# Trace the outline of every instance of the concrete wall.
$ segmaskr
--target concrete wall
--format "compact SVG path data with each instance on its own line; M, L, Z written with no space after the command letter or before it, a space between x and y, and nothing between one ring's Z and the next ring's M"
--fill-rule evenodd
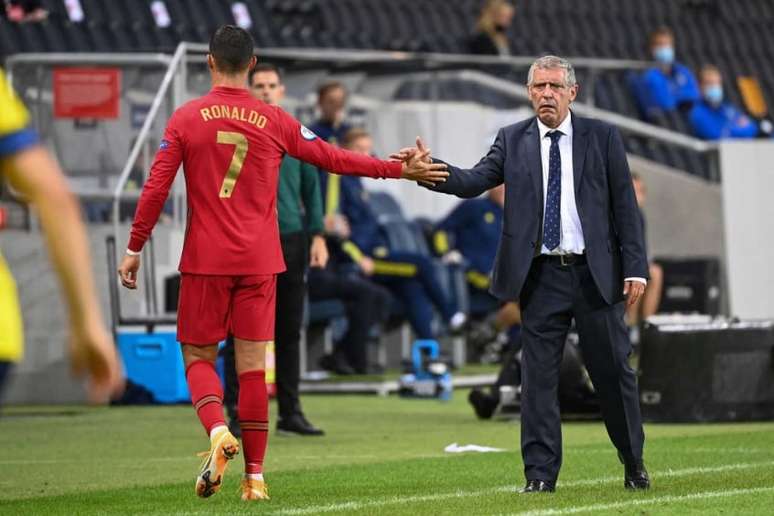
M774 239L774 204L771 199L774 188L774 142L729 141L722 144L720 152L721 168L723 172L723 202L725 217L725 237L728 243L726 255L728 275L728 287L731 313L744 319L774 318L774 297L771 292L774 282Z
M70 378L67 354L67 341L68 321L63 298L40 234L36 231L30 232L8 230L0 232L0 247L16 279L23 314L25 337L25 357L12 374L4 396L5 403L71 403L85 400L84 391L80 382ZM94 275L106 325L110 325L109 281L117 281L117 275L107 273L106 237L114 231L111 225L89 225L89 233ZM162 224L155 230L156 256L159 266L159 283L162 279L161 271L175 270L180 253L175 244L179 239L177 232ZM142 287L137 291L120 290L124 315L139 315L147 312L145 297ZM123 250L129 228L122 228L119 250ZM163 294L159 288L159 298Z
M647 190L647 200L644 208L647 224L647 240L651 257L701 257L708 256L722 258L724 251L722 195L720 185L689 175L654 162L630 155L629 162L631 170L638 173L644 180Z

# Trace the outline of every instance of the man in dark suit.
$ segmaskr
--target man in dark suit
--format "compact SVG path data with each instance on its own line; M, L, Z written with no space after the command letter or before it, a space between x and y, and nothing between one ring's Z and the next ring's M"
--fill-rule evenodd
M632 348L623 318L624 306L640 298L647 282L648 267L641 226L622 138L615 128L603 122L573 115L568 108L579 90L571 63L556 56L545 56L533 63L528 75L529 95L537 116L501 129L487 155L475 167L465 170L449 165L450 177L443 183L427 186L436 191L472 198L504 182L506 189L503 230L493 271L491 292L502 300L520 300L522 311L522 406L521 445L527 483L523 492L553 492L562 460L560 417L557 395L559 372L565 338L573 318L576 323L583 355L599 398L607 431L625 467L625 488L648 489L649 479L642 460L644 440L635 374L626 361ZM425 148L419 138L415 149L406 149L393 156L403 158Z

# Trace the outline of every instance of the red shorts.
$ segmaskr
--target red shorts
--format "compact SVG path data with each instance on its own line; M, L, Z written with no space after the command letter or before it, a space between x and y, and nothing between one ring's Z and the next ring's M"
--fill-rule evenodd
M239 339L254 341L274 341L275 321L276 275L248 275L236 276L188 274L182 273L181 278L177 325L178 339L181 343L197 345L211 345L223 340L230 334Z

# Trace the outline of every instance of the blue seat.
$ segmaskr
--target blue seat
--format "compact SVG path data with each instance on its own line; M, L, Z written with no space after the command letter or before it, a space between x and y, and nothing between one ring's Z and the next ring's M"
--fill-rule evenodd
M397 219L401 220L405 220L402 209L398 203L392 195L386 192L369 192L369 205L376 216L380 224L384 221Z

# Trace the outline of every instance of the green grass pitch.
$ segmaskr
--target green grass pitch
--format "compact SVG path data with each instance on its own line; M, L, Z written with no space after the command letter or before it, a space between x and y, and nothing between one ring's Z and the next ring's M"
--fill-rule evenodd
M646 425L646 462L654 484L650 492L632 493L622 489L622 468L600 422L564 423L564 464L555 495L519 495L516 490L523 485L517 422L475 420L466 402L466 391L456 391L451 402L358 396L308 396L303 400L309 418L328 432L322 439L271 435L265 470L272 501L246 504L238 500L242 457L231 464L222 491L208 500L196 499L193 488L199 461L195 453L207 449L207 440L189 406L121 408L40 407L9 407L0 418L0 514L211 514L264 513L280 515L327 514L465 514L756 514L774 514L774 423L687 425ZM507 449L502 453L447 454L442 449L452 442L492 446Z

